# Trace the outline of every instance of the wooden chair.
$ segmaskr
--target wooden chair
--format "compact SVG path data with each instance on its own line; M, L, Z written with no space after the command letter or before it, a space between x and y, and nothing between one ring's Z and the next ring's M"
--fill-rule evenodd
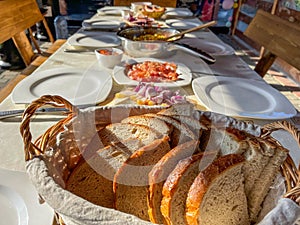
M149 1L153 3L152 4L164 7L176 7L176 5L177 1L175 0L167 0L161 1L163 0L151 0ZM131 4L131 2L140 2L140 0L114 0L114 5L117 6L130 6Z
M267 72L274 62L277 57L278 57L285 61L285 62L298 69L300 69L300 28L299 24L289 22L289 21L281 19L280 17L276 16L262 10L258 10L255 16L243 34L264 48L264 52L262 56L256 65L255 70L259 75L263 77Z
M55 42L44 16L41 13L36 0L0 0L0 6L1 10L0 17L0 44L11 38L18 50L24 62L27 67L14 79L9 82L0 92L0 103L10 93L17 83L29 75L39 66L67 40L56 40ZM42 52L38 44L38 42L34 37L31 29L37 22L42 22L47 32L49 39L52 44L46 52Z

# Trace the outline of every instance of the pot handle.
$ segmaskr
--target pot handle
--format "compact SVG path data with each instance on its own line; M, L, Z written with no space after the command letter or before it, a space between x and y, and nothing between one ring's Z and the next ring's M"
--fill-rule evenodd
M172 46L177 49L179 49L183 51L196 56L201 58L203 60L208 64L212 64L216 62L216 60L213 56L206 52L200 49L192 47L186 44L182 43L172 43Z

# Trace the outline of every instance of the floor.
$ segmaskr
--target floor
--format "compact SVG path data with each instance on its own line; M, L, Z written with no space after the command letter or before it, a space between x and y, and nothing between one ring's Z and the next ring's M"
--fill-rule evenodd
M4 87L5 87L6 84L17 75L20 71L18 70L9 70L1 69L0 67L0 89Z
M298 111L300 111L300 84L292 79L289 75L282 72L274 65L268 72L264 79L271 85L278 90L284 95L288 98ZM219 36L225 43L229 44L236 49L237 54L241 57L248 63L250 67L254 68L255 63L259 57L253 55L259 54L254 50L250 50L244 44L237 40L232 38L230 35L224 34L220 34ZM19 70L8 70L0 69L0 89L2 88L21 71ZM49 43L45 43L43 45L45 49Z

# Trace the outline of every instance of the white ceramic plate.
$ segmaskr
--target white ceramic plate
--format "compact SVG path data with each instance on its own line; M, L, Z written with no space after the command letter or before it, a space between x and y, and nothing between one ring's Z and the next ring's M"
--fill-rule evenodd
M26 205L22 197L16 192L11 188L3 185L0 185L0 199L1 211L0 215L3 214L1 217L1 223L4 224L20 225L22 224L27 225L28 223L28 214Z
M185 8L171 8L167 7L166 10L165 14L166 16L177 17L188 17L193 16L193 14L189 9Z
M107 97L112 87L112 77L104 70L96 70L92 69L88 70L83 70L76 68L56 68L38 72L33 75L28 77L20 82L13 91L12 96L12 101L15 103L29 103L43 95L49 94L52 95L59 95L65 98L75 105L95 104L104 101Z
M296 114L296 110L286 97L263 81L258 81L249 79L215 76L205 76L193 80L192 85L193 90L198 100L211 111L223 114L230 116L269 120L274 119L283 119L292 117Z
M231 55L235 54L235 50L230 46L223 42L218 41L201 39L191 36L191 34L187 34L185 39L181 39L180 42L187 44L194 47L202 50L212 55L218 56L219 55Z
M200 45L198 46L203 50L213 55L230 55L234 54L234 49L230 46L224 43L217 43L205 40L201 40L201 43L199 40Z
M174 19L168 19L170 20L166 20L166 23L170 26L176 29L189 29L200 25L203 23L199 20L197 19L193 19L187 20L189 19L184 20Z
M82 26L86 29L118 29L120 27L121 23L120 21L115 21L103 19L91 19L89 20L84 20L82 24Z
M120 65L114 67L113 72L113 76L115 80L118 84L125 85L138 85L139 82L135 80L130 79L127 75L125 71L125 65L127 64L138 63L146 61L167 62L165 61L164 61L152 58L138 58L136 59L127 61L123 61ZM180 75L179 74L179 79L178 81L170 82L152 82L157 86L174 87L185 86L190 84L191 82L192 76L191 72L189 68L182 64L177 63L178 68L177 71Z
M38 200L38 194L33 186L30 181L26 173L17 171L12 171L0 168L0 209L1 207L0 213L1 219L0 224L2 225L6 224L13 225L51 225L53 220L53 210L46 204L40 204Z
M121 15L122 11L125 10L130 10L130 8L129 7L121 6L107 6L102 8L101 8L97 10L97 14L98 13L101 15Z
M94 48L101 47L115 47L120 45L121 44L121 40L116 36L116 34L108 32L99 32L87 31L83 31L73 34L68 40L68 44L73 46L90 47L96 47Z

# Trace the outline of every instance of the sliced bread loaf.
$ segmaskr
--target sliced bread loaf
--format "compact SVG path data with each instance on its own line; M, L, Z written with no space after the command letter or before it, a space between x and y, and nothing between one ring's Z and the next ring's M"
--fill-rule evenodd
M164 217L166 224L173 225L182 224L186 224L185 214L186 206L186 200L189 189L199 172L206 167L212 161L211 157L215 159L215 154L208 154L200 153L184 159L180 161L174 169L169 175L163 186L162 195L163 195L161 203L161 212ZM202 162L208 160L208 164ZM200 167L200 162L201 164L204 167Z
M131 116L122 120L121 123L139 124L148 126L160 133L164 136L170 135L170 134L172 130L172 126L170 126L163 121L163 120L153 117L148 117L140 115L136 116Z
M250 224L249 221L246 197L244 191L242 167L244 159L241 155L229 155L223 156L217 159L204 170L200 172L192 184L188 193L186 204L186 219L189 225L199 225L197 224L206 225L246 225Z
M129 213L134 215L144 220L149 221L147 201L148 190L149 186L148 175L153 167L160 159L164 155L170 150L169 141L167 137L162 138L154 141L150 144L141 148L133 154L125 161L121 167L117 172L115 176L113 185L115 196L115 208L123 212Z
M149 208L148 212L151 222L161 224L166 224L160 210L160 208L162 197L162 189L166 179L171 172L176 166L178 162L182 159L192 156L194 154L199 152L199 142L193 140L182 144L174 148L164 155L152 169L149 174L149 185L148 204L148 208Z
M112 142L119 142L123 140L125 140L129 138L138 138L145 145L152 143L153 141L157 139L162 138L162 134L161 134L155 130L147 126L138 124L120 123L114 123L105 127L105 128L98 132L99 136L101 140L104 145L108 145Z

